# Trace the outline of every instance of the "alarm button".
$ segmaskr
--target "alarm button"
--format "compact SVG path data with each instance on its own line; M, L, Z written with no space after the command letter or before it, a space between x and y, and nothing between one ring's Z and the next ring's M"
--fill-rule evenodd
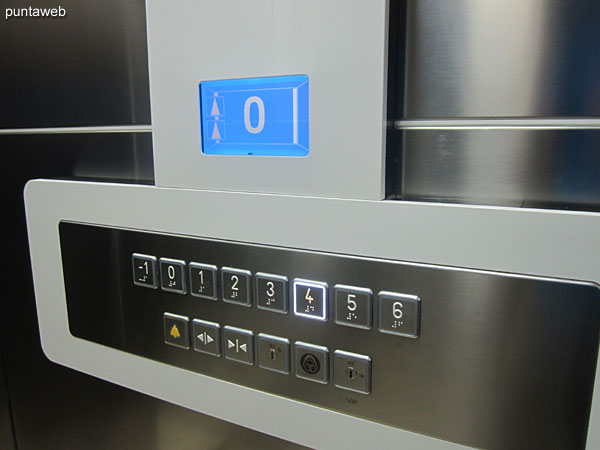
M189 318L187 317L169 313L164 313L163 317L164 327L164 335L165 343L186 349L189 349L190 345L189 332Z
M383 291L378 294L379 303L378 307L379 323L379 332L414 338L418 337L420 332L420 298L413 295L408 295L391 292Z

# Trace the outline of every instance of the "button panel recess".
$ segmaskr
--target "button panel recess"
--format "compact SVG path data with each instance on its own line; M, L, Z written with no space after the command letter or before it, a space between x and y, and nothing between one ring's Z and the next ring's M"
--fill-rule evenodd
M544 398L544 409L564 425L577 413L584 418L596 370L600 320L589 320L600 316L600 290L596 285L372 258L67 222L59 223L59 232L69 331L74 337L125 353L240 386L392 426L484 448L497 447L497 441L480 439L471 432L457 438L456 430L473 430L473 417L485 427L494 411L505 410L505 429L526 440L512 447L545 448L548 442L566 442L576 431L568 427L560 437L555 426L550 431L532 398ZM520 327L518 343L498 331L503 323L499 318L514 317L516 310L526 327ZM533 426L537 435L553 439L539 443L527 438ZM527 386L527 396L514 396L515 383ZM499 369L527 367L528 371L505 370L499 378ZM464 386L482 386L476 395ZM457 426L448 428L448 410ZM565 349L565 335L572 345ZM578 371L569 370L576 361ZM555 385L564 386L557 395ZM431 393L436 392L433 408Z

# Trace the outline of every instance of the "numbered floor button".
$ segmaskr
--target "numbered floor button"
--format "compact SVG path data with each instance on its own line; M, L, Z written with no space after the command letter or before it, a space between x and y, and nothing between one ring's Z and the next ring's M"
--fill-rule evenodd
M340 350L334 351L334 383L336 387L362 393L370 393L371 389L371 359L369 356L352 353Z
M254 365L253 335L252 331L229 326L225 326L223 329L224 341L224 356L228 359L247 364Z
M258 358L259 366L262 368L285 374L290 373L290 344L288 339L269 335L261 332L258 336Z
M228 267L224 267L221 269L222 281L222 297L225 302L239 304L245 306L251 306L251 272L246 270L237 269Z
M366 329L372 328L372 292L370 289L341 285L335 285L333 289L335 322L338 324Z
M297 341L295 344L295 365L297 377L325 384L329 381L329 368L328 351L327 347Z
M194 296L211 300L217 300L218 296L217 291L217 266L191 262L189 265L190 293Z
M379 301L378 310L379 322L378 327L380 332L415 338L419 336L420 328L420 299L416 296L383 291L378 294Z
M282 313L288 313L288 279L284 276L274 275L262 273L256 273L255 278L256 291L255 294L257 307L261 309Z
M164 327L164 339L167 344L187 349L190 347L189 330L189 318L187 317L169 313L164 313L163 317Z
M293 282L293 291L294 313L295 315L324 321L327 320L327 284L325 283L307 280L295 279Z
M132 257L134 284L155 289L158 287L158 276L157 261L156 257L142 254L134 253Z
M192 320L192 328L194 347L195 351L216 356L220 356L221 352L220 339L220 325L217 323L197 319Z
M161 286L163 290L182 294L186 294L185 271L185 261L166 258L160 258L160 264Z

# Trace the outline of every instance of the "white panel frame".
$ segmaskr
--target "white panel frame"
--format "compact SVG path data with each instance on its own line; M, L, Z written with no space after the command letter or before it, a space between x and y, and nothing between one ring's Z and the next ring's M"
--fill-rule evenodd
M182 0L175 4L161 0L146 0L147 8L150 86L156 185L161 186L251 192L263 192L381 200L384 196L385 133L387 70L387 0ZM198 83L202 81L293 74L309 75L310 153L307 157L283 157L206 155L201 152Z
M41 339L44 352L53 361L144 393L253 429L308 446L322 448L372 448L451 449L466 447L342 414L212 378L76 338L69 333L58 229L61 219L118 227L206 237L381 258L594 282L600 285L600 214L595 213L401 202L380 202L189 190L117 184L35 180L28 183L25 192L27 220ZM589 449L600 448L600 404L597 371L587 445ZM274 210L280 219L276 224L265 219ZM316 222L306 210L319 211L320 220Z

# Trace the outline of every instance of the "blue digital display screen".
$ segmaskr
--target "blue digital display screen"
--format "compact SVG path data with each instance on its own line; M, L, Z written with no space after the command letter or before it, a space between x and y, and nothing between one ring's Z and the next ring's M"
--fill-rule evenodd
M199 86L202 145L202 153L216 155L301 156L307 156L309 152L309 80L307 75L292 75L286 76L210 81L201 82Z

